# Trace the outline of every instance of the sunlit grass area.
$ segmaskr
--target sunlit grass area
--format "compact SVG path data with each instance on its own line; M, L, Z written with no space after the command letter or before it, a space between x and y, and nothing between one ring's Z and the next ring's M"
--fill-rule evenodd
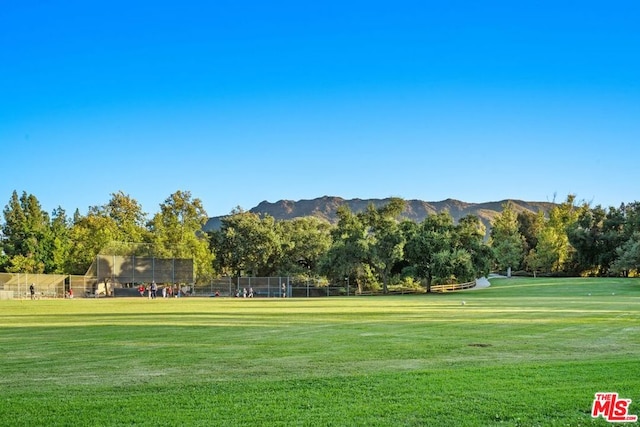
M403 296L300 299L185 298L149 300L145 298L14 301L0 301L0 398L0 419L3 425L349 425L409 426L548 425L554 426L609 425L602 419L591 419L590 411L595 392L612 390L633 401L630 412L640 415L640 281L635 279L512 279L493 279L491 288L453 293Z

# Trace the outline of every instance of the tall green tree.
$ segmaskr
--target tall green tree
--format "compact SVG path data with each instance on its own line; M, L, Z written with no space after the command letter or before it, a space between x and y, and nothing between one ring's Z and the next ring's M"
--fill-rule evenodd
M431 286L434 278L438 277L443 278L442 275L449 275L450 269L446 267L450 261L451 252L455 245L455 227L450 213L446 211L427 216L414 231L405 246L406 258L415 268L416 273L422 278L426 279L426 284L427 292L430 292Z
M160 212L156 213L149 224L154 253L157 257L166 258L193 258L196 280L200 283L210 280L213 276L213 264L214 256L210 250L208 236L201 229L207 221L208 217L200 199L192 197L189 191L177 191L169 196L160 206Z
M604 238L604 224L606 216L606 212L600 205L592 209L584 209L580 211L575 222L568 227L567 232L569 242L575 250L574 257L576 268L578 273L588 272L600 275L609 268L610 262L609 257L604 251L606 250Z
M106 216L113 219L118 229L118 240L123 242L140 243L148 242L149 238L149 233L147 227L147 214L143 212L142 207L139 202L123 192L111 193L111 200L99 210Z
M627 240L633 237L635 233L640 232L640 202L636 201L630 203L622 204L623 208L625 220L623 229L624 239Z
M468 215L460 219L456 228L456 232L457 248L464 249L470 254L471 268L466 275L462 276L460 271L455 276L465 281L488 275L491 269L493 262L493 254L491 249L485 242L486 228L477 216L473 215Z
M128 195L121 191L116 193L112 193L109 201L104 205L90 207L88 215L108 219L110 224L113 240L105 244L100 250L105 253L126 256L132 255L143 256L151 256L152 252L150 248L150 235L147 226L146 213L143 212L140 204Z
M626 205L622 204L618 207L609 207L603 222L602 229L602 246L601 269L602 275L607 275L612 264L618 258L618 253L617 249L623 245L630 236L627 231L626 218Z
M66 270L71 274L82 275L86 273L98 254L109 245L118 240L120 234L117 225L113 219L99 213L94 210L89 212L86 216L80 215L76 213L69 233L69 237L73 244L70 249L68 259L66 265Z
M3 210L4 220L2 228L2 251L6 258L3 266L4 270L11 267L10 261L17 256L24 256L28 248L24 244L26 236L28 232L27 221L26 215L17 192L14 190L8 203Z
M503 211L496 216L492 222L492 226L490 234L489 243L493 250L495 260L499 270L506 271L519 268L524 258L525 241L519 230L519 224L517 220L517 216L512 202L509 201L503 205Z
M433 268L434 276L439 278L446 282L452 281L457 282L467 282L474 278L473 272L474 270L471 255L467 249L456 247L443 249L434 254L434 258Z
M553 207L549 212L549 218L538 232L536 248L529 252L526 260L527 264L534 272L539 271L548 273L567 272L574 272L578 269L575 256L575 250L571 244L569 238L571 230L575 230L580 214L588 210L586 204L579 208L574 205L575 199L574 195L569 195L566 201Z
M213 232L211 237L212 247L215 253L216 260L215 265L222 274L240 276L244 275L259 276L269 276L275 273L275 261L279 259L280 253L280 243L275 228L275 219L270 216L261 217L257 214L239 209L235 209L232 214L222 218L220 230Z
M311 216L276 222L276 229L277 239L281 245L280 257L278 261L276 275L306 274L310 276L318 273L317 269L320 258L327 252L331 245L331 225L328 221Z
M404 209L406 203L403 199L397 198L392 198L387 204L378 209L370 205L365 214L365 220L369 226L369 230L368 237L370 241L368 245L369 251L368 261L371 268L376 274L383 285L383 293L388 293L388 287L392 270L396 264L404 258L404 247L406 242L404 236L400 227L398 218Z
M636 273L640 272L640 231L636 231L624 244L617 248L616 252L617 258L611 265L611 272L627 277L631 271Z
M116 255L133 255L150 256L151 253L148 248L150 237L145 223L146 215L137 201L121 191L117 193L112 193L110 199L106 204L89 207L87 215L83 216L76 210L69 233L69 239L73 242L66 265L66 270L73 274L85 274L99 253L108 253Z
M334 283L341 283L346 280L351 286L356 285L359 293L363 291L366 283L372 284L371 270L367 263L369 252L368 228L362 217L353 213L347 205L341 205L337 210L338 222L332 232L332 245L320 262L320 272L326 276Z
M41 273L49 273L52 265L52 253L49 243L51 239L50 232L50 219L48 214L43 210L37 198L33 195L25 192L19 197L16 191L14 191L8 204L3 211L5 220L2 230L3 237L2 244L2 249L5 253L8 264L5 269L12 272Z
M553 268L554 271L560 271L569 272L576 269L573 263L573 256L575 251L569 240L569 230L577 220L581 211L587 209L586 204L579 208L575 204L575 195L569 195L565 202L555 206L549 212L549 219L545 227L552 229L547 235L552 236L554 240L553 245L555 248L557 260Z
M518 230L524 239L525 244L524 251L526 254L537 246L537 236L544 225L546 221L543 210L536 213L525 210L517 214Z
M605 261L609 261L610 272L619 275L627 276L631 271L638 273L637 254L640 238L640 202L634 202L627 204L621 204L620 208L610 208L608 213L604 222L603 245L607 249L605 252L608 256Z
M559 236L557 229L546 224L539 232L537 238L537 244L535 248L530 251L526 258L526 263L536 276L537 272L549 273L558 271L560 266L560 253L562 250L562 236Z
M454 224L451 215L447 212L427 217L413 237L407 244L406 250L421 276L427 278L427 288L429 292L432 281L437 280L442 283L449 282L468 282L489 272L491 264L491 250L484 242L485 228L478 217L471 215L461 218L457 225Z
M73 244L71 240L70 233L71 224L70 220L67 216L65 211L61 206L53 211L50 230L50 239L51 261L49 269L51 273L64 274L69 274L68 261Z

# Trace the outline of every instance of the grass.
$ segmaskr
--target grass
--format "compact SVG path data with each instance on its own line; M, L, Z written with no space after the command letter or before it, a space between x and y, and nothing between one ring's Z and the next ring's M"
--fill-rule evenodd
M0 425L68 425L335 426L609 426L603 418L591 419L590 411L595 392L612 391L632 400L630 414L640 414L640 279L494 279L489 289L434 295L300 299L248 299L194 298L149 300L144 298L17 301L0 301Z

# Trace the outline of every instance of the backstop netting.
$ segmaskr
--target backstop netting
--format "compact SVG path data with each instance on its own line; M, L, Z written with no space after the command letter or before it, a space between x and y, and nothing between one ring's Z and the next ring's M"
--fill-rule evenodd
M95 286L92 290L98 296L103 294L107 296L133 296L136 292L124 291L117 291L123 289L135 289L139 285L154 282L160 286L172 285L185 286L192 286L195 281L194 264L192 259L144 257L132 255L128 256L114 255L97 255L84 277L94 279Z

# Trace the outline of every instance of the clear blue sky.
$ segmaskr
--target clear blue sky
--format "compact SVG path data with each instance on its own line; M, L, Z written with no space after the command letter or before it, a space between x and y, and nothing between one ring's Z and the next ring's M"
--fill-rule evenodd
M391 196L432 201L454 198L473 203L513 198L535 201L563 201L569 193L593 205L614 206L640 200L640 3L636 1L374 1L163 1L7 0L0 9L0 142L1 150L0 208L6 205L13 190L34 194L47 212L61 205L69 213L109 202L110 194L122 191L139 201L151 215L170 194L181 189L202 200L209 216L228 214L236 205L248 210L262 201L311 199L326 195L347 198L382 198Z

